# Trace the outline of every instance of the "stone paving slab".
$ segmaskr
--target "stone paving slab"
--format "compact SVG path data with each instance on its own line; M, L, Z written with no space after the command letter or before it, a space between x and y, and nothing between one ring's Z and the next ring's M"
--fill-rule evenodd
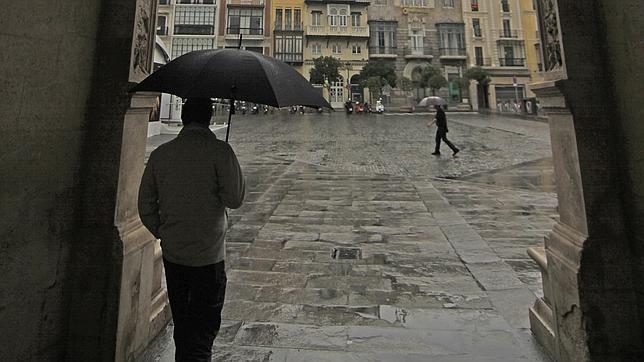
M450 115L450 138L465 151L458 157L431 157L433 139L422 116L358 118L325 115L281 119L241 117L230 139L247 177L247 197L242 208L230 211L227 256L228 286L223 316L226 320L216 341L214 361L546 361L526 329L527 307L533 303L540 286L540 274L522 249L538 244L556 216L552 194L538 189L536 174L548 175L546 162L529 162L548 159L549 146L540 127L503 121L490 121L491 128L479 127L471 116ZM141 361L162 360L173 353L169 328ZM359 248L358 259L333 259L333 249L346 247ZM493 183L498 179L506 184L501 187Z

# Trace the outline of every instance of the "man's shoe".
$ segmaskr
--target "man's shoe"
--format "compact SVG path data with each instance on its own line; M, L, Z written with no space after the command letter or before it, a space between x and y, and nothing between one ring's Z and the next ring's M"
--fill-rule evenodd
M430 154L434 155L439 156L442 154L439 152L434 152Z
M453 157L454 156L458 155L456 154L460 152L460 149L456 149L453 153Z

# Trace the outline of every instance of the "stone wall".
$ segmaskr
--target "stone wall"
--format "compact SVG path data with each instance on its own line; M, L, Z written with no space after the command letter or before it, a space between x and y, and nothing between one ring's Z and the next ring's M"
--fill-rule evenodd
M635 296L633 309L639 312L639 324L632 321L625 326L631 336L629 340L634 342L631 350L641 357L644 353L644 145L644 108L641 103L644 92L644 68L641 63L644 58L644 9L640 0L622 0L617 7L612 1L603 0L601 10L606 21L607 28L614 30L607 33L606 40L609 72L614 76L613 88L606 91L614 94L614 113L620 120L618 127L619 137L616 143L616 147L620 155L619 160L621 168L624 187L620 195L623 201L628 237L630 241L629 249L624 252L631 257L634 267L632 271ZM616 301L620 307L625 304L621 301Z
M76 210L80 199L79 178L81 147L84 136L85 109L91 83L100 0L65 1L29 0L4 5L0 14L0 121L4 132L0 146L0 269L0 360L59 360L63 358L68 329L69 281L70 271L68 267Z

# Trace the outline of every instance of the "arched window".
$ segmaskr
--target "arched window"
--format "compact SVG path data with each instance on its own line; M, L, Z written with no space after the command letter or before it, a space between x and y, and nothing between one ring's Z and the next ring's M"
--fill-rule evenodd
M348 20L348 13L346 9L340 9L339 14L339 25L342 26L347 26Z
M330 8L329 11L329 17L328 15L329 20L328 22L330 26L337 26L338 24L338 12L336 8Z

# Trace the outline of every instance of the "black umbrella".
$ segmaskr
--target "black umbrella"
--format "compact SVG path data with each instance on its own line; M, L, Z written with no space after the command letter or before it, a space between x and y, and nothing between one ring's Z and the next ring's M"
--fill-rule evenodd
M228 141L230 122L235 100L239 100L279 107L298 105L320 108L331 108L330 104L321 95L308 81L290 66L278 60L254 52L237 49L216 49L190 52L172 61L159 69L130 90L130 92L145 91L153 91L173 94L183 98L197 97L202 98L221 98L230 99L231 108L226 139Z

